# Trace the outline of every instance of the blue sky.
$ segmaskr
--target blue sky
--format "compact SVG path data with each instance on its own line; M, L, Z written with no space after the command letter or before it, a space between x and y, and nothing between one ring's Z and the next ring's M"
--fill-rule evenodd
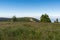
M0 0L0 17L11 17L15 15L15 16L20 17L28 17L26 16L31 17L36 17L36 18L41 16L41 15L46 13L51 17L49 18L53 17L57 17L56 18L60 17L60 0Z

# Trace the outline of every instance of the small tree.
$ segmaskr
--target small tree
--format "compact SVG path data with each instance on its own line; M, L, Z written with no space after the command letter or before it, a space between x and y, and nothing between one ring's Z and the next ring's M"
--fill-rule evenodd
M41 22L51 22L51 21L48 15L46 14L45 14L41 16L40 21Z
M13 22L16 22L17 20L16 16L13 16L12 19Z
M54 23L58 23L59 22L58 19L58 17L55 22L54 20Z

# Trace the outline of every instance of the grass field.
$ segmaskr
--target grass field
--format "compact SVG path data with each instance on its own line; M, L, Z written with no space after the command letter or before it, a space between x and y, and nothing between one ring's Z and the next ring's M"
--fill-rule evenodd
M30 22L14 22L16 23L10 22L0 22L0 40L60 40L60 23L44 23Z

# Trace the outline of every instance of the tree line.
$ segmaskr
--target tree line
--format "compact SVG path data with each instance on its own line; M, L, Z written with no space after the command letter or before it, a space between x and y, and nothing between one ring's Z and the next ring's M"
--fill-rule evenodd
M50 20L49 15L45 14L42 14L40 18L39 22L44 22L47 23L45 22L51 23L51 18ZM13 22L16 22L17 20L16 16L13 16L12 19ZM58 23L58 21L59 23L58 18L53 22ZM24 18L23 20L25 20ZM38 19L37 18L37 20L38 20ZM27 19L27 21L28 21L28 20Z

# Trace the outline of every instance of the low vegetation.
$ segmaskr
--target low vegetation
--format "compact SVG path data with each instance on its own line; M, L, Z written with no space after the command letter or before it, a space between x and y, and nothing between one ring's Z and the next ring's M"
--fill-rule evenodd
M60 23L45 23L31 22L0 22L0 40L60 40Z

